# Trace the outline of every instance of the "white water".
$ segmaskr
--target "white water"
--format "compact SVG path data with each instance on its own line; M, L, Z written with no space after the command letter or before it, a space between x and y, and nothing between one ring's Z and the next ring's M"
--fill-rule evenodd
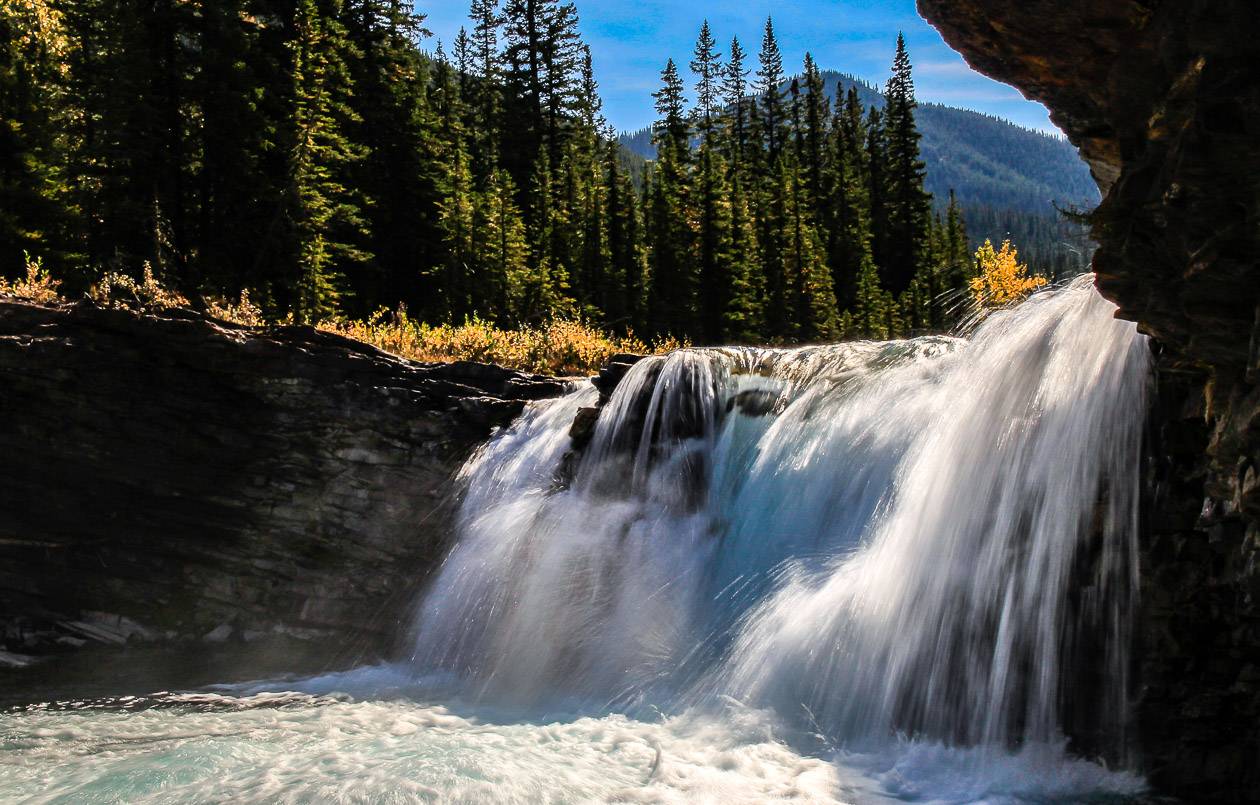
M142 801L738 802L1069 802L1140 794L1141 780L1067 755L1065 731L1090 736L1095 749L1120 759L1126 750L1127 641L1135 587L1134 519L1147 364L1145 343L1083 279L988 319L968 341L941 338L790 350L692 350L639 363L617 388L580 463L571 467L569 428L579 408L595 404L598 392L584 383L560 400L536 404L468 464L458 541L421 603L411 661L327 678L225 690L215 696L147 701L142 711L41 709L0 719L0 799ZM290 689L304 695L278 699L264 691Z

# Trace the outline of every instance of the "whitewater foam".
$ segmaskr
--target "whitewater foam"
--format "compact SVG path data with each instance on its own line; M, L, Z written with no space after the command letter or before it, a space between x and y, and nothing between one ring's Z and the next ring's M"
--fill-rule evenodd
M576 455L569 433L578 410L599 404L599 392L584 382L560 399L532 404L464 467L457 541L419 604L409 661L305 679L220 687L214 691L33 707L0 716L0 799L39 802L800 802L1066 803L1127 800L1145 790L1138 775L1068 754L1068 733L1091 754L1123 764L1128 746L1128 651L1136 592L1137 471L1148 362L1145 341L1082 279L990 317L968 340L939 337L782 350L737 348L686 350L638 362L604 406L588 448Z

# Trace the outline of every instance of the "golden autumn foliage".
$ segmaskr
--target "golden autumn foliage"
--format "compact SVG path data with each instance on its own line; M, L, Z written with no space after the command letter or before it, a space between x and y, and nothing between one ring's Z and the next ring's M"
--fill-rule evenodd
M263 326L267 323L261 308L251 300L248 290L241 292L237 301L218 297L207 298L207 312L215 318L232 323L249 327L256 327Z
M26 255L26 277L10 282L0 275L0 295L7 295L26 301L43 304L62 301L58 290L61 281L53 279L49 273L43 269L41 260Z
M56 59L54 67L60 71L65 71L64 56L70 47L62 13L51 0L1 0L0 5L0 14L14 23L13 28L18 34L18 43L25 49L40 49Z
M392 313L382 310L366 321L330 321L317 325L320 329L368 343L384 351L413 360L431 362L465 360L491 363L523 371L561 375L589 374L597 370L613 356L620 353L657 354L683 347L685 343L669 338L647 343L632 335L621 336L611 335L578 321L556 320L542 326L503 330L476 318L462 325L431 325L409 319L404 308Z
M126 274L117 272L107 272L87 293L99 306L110 308L122 308L140 311L144 310L163 309L188 306L188 300L179 293L164 286L155 276L150 265L146 262L143 268L143 277L138 281Z
M521 371L559 375L593 374L613 356L621 353L659 354L690 345L670 337L648 343L632 335L613 335L576 320L557 319L541 326L504 330L475 317L462 325L432 325L412 320L403 307L396 311L383 310L366 320L330 319L315 325L318 329L361 341L403 358L425 362L476 361L496 364ZM189 306L187 298L164 286L147 265L140 281L121 273L106 273L88 293L99 306L144 312ZM42 304L65 301L58 291L59 282L51 278L38 261L28 260L26 278L11 283L0 276L0 294ZM237 299L207 298L207 314L221 321L248 327L262 327L270 323L245 290Z
M1002 307L1022 301L1035 290L1047 284L1047 280L1042 275L1029 275L1027 265L1018 262L1018 252L1009 240L1004 241L999 249L995 251L990 240L986 239L984 243L976 252L977 275L970 280L970 289L973 299L978 306L984 308Z

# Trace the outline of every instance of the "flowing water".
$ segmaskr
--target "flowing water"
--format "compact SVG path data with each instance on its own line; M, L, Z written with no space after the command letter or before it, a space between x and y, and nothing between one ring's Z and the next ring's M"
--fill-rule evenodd
M1082 279L990 317L966 340L940 337L783 350L731 348L683 351L637 363L604 406L589 445L575 455L569 430L580 409L597 405L598 390L584 382L558 400L535 404L465 466L458 540L418 606L412 656L396 664L314 679L127 700L38 707L0 717L0 797L52 801L244 800L506 802L1066 802L1122 800L1142 794L1141 778L1114 768L1128 759L1129 620L1135 606L1138 467L1148 368L1145 341Z

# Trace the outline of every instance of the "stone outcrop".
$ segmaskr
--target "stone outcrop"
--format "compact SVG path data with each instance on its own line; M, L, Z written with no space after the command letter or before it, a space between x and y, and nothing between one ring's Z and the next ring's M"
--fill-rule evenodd
M1143 539L1137 751L1155 786L1196 801L1260 801L1260 402L1260 34L1256 4L1250 0L918 0L919 10L974 67L1048 105L1053 119L1080 149L1105 195L1094 219L1098 289L1154 339L1158 370Z
M237 644L277 639L320 644L325 658L383 651L448 536L453 474L494 426L511 420L528 400L561 394L564 382L477 364L420 364L397 359L368 346L306 327L241 328L178 309L148 316L82 304L45 307L0 300L0 661L13 667L45 653L92 645Z

